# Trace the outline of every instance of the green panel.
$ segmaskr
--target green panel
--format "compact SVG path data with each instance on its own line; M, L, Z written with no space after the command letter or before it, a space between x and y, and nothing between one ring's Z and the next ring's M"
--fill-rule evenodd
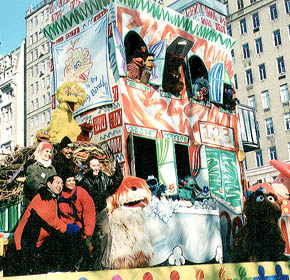
M167 138L159 139L156 141L156 145L158 165L159 182L165 185L166 185L167 189L166 191L166 195L174 195L178 193L178 184L176 172L175 154L174 147L173 139L170 137L165 137Z
M225 191L226 201L232 205L234 207L242 206L241 205L241 195L240 186L237 169L238 167L235 153L226 151L221 151L221 156L223 167L222 171L223 173L223 182Z
M8 230L9 232L13 231L14 227L17 225L18 219L18 208L17 204L15 205L13 205L8 208Z
M238 166L235 152L224 151L207 147L206 146L207 167L208 165L209 181L210 191L220 198L234 207L241 207L241 192L240 183L238 175Z
M220 155L219 150L207 148L206 146L206 152L207 162L209 181L210 191L219 197L223 199L224 199L224 190L222 187L222 178L220 162Z
M8 211L6 211L6 208L1 208L0 211L0 229L4 231L5 231L6 227L7 227L6 222L6 216L8 213Z

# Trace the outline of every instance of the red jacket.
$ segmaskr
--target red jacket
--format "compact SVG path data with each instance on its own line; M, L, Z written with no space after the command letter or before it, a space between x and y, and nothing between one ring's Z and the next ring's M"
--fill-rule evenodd
M66 223L74 223L78 225L82 230L83 228L84 238L93 234L95 228L96 218L96 214L94 202L92 198L84 188L77 186L71 191L62 191L58 201L59 216L62 221Z
M27 248L36 247L40 247L45 239L55 230L59 231L63 233L67 231L67 224L60 220L57 214L57 203L56 198L52 197L48 200L42 200L40 194L37 194L30 203L25 212L19 224L16 229L14 236L16 247L17 250L21 250L24 246Z

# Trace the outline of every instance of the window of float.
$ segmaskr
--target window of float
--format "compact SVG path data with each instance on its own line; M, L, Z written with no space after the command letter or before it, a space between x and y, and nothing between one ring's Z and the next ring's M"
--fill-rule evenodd
M176 143L174 145L175 150L176 164L176 166L178 179L180 178L184 179L186 176L191 175L191 171L189 155L188 145L184 144Z
M135 176L142 178L146 180L149 176L153 175L156 178L158 178L158 171L157 156L156 143L155 139L147 138L139 136L133 135L133 147L135 171Z
M174 143L173 139L169 137L166 137L162 139L157 139L142 137L144 136L131 135L132 143L133 148L128 148L129 165L133 167L136 171L131 173L138 177L145 179L152 175L159 180L159 182L167 186L167 195L173 195L177 193L178 178L184 178L191 173L189 154L189 148L187 144ZM132 166L130 158L134 163ZM175 188L171 188L174 184Z
M179 36L168 46L166 50L165 63L164 67L163 76L162 87L164 92L172 94L174 96L179 97L182 91L186 85L185 77L187 72L187 68L185 58L192 47L194 43L186 38Z
M113 30L116 56L117 64L118 71L120 76L126 76L136 82L144 84L148 86L153 85L160 86L162 82L163 73L165 60L166 46L166 39L158 41L151 46L149 50L146 45L146 44L141 37L136 31L129 31L125 36L124 43L121 35L117 27L113 23ZM149 53L153 56L153 69L149 70L142 66L142 59L145 63ZM128 65L134 57L135 61L129 65ZM150 64L151 57L149 57L149 62ZM137 63L137 68L136 66L135 62Z
M197 55L192 55L188 60L188 67L189 71L191 88L193 97L197 98L199 94L199 92L203 87L207 88L207 89L209 93L208 71L202 59Z

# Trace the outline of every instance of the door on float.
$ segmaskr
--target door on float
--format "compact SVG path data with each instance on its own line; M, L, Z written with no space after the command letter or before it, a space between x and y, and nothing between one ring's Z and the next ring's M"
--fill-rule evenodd
M241 187L239 177L239 165L238 165L236 153L234 152L206 147L206 152L208 171L210 191L227 205L233 207L236 211L240 211L242 204L241 197Z

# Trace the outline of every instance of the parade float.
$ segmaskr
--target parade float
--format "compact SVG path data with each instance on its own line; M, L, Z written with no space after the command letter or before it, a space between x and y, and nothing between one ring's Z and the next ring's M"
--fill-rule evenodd
M150 256L150 267L133 269L41 275L42 279L228 279L288 279L289 263L243 263L231 264L230 249L234 236L245 223L243 204L248 186L245 178L244 161L246 152L259 148L259 143L254 112L252 108L239 104L232 81L233 73L231 54L236 39L226 35L222 27L226 19L212 10L206 15L216 14L212 21L219 19L218 30L189 17L190 11L210 9L201 4L188 4L183 14L162 6L150 0L130 1L123 0L109 1L86 0L43 29L43 33L51 41L53 84L55 92L66 83L75 83L82 87L86 94L86 99L77 106L77 96L69 96L65 101L55 94L52 104L53 108L71 110L69 122L75 121L80 127L75 130L89 138L90 144L83 144L82 137L73 139L74 160L82 167L90 150L98 151L111 162L111 156L121 164L124 176L135 176L145 179L151 191L151 201L146 204L142 231L146 229L153 252ZM1 209L2 228L7 234L16 226L20 213L20 194L16 200L10 199L12 190L21 193L21 180L16 178L15 172L21 170L21 160L8 172L2 181L17 182L17 188L7 189L10 184L5 184L10 203ZM286 244L285 255L289 254L289 218L286 210L279 221ZM143 69L150 54L154 59L154 65L149 66L146 73L134 76L136 70ZM46 131L58 143L63 135L59 139L51 123ZM56 121L56 127L72 132L66 125ZM51 13L57 13L57 4L51 3ZM80 128L91 127L91 132ZM287 208L288 200L283 204Z

